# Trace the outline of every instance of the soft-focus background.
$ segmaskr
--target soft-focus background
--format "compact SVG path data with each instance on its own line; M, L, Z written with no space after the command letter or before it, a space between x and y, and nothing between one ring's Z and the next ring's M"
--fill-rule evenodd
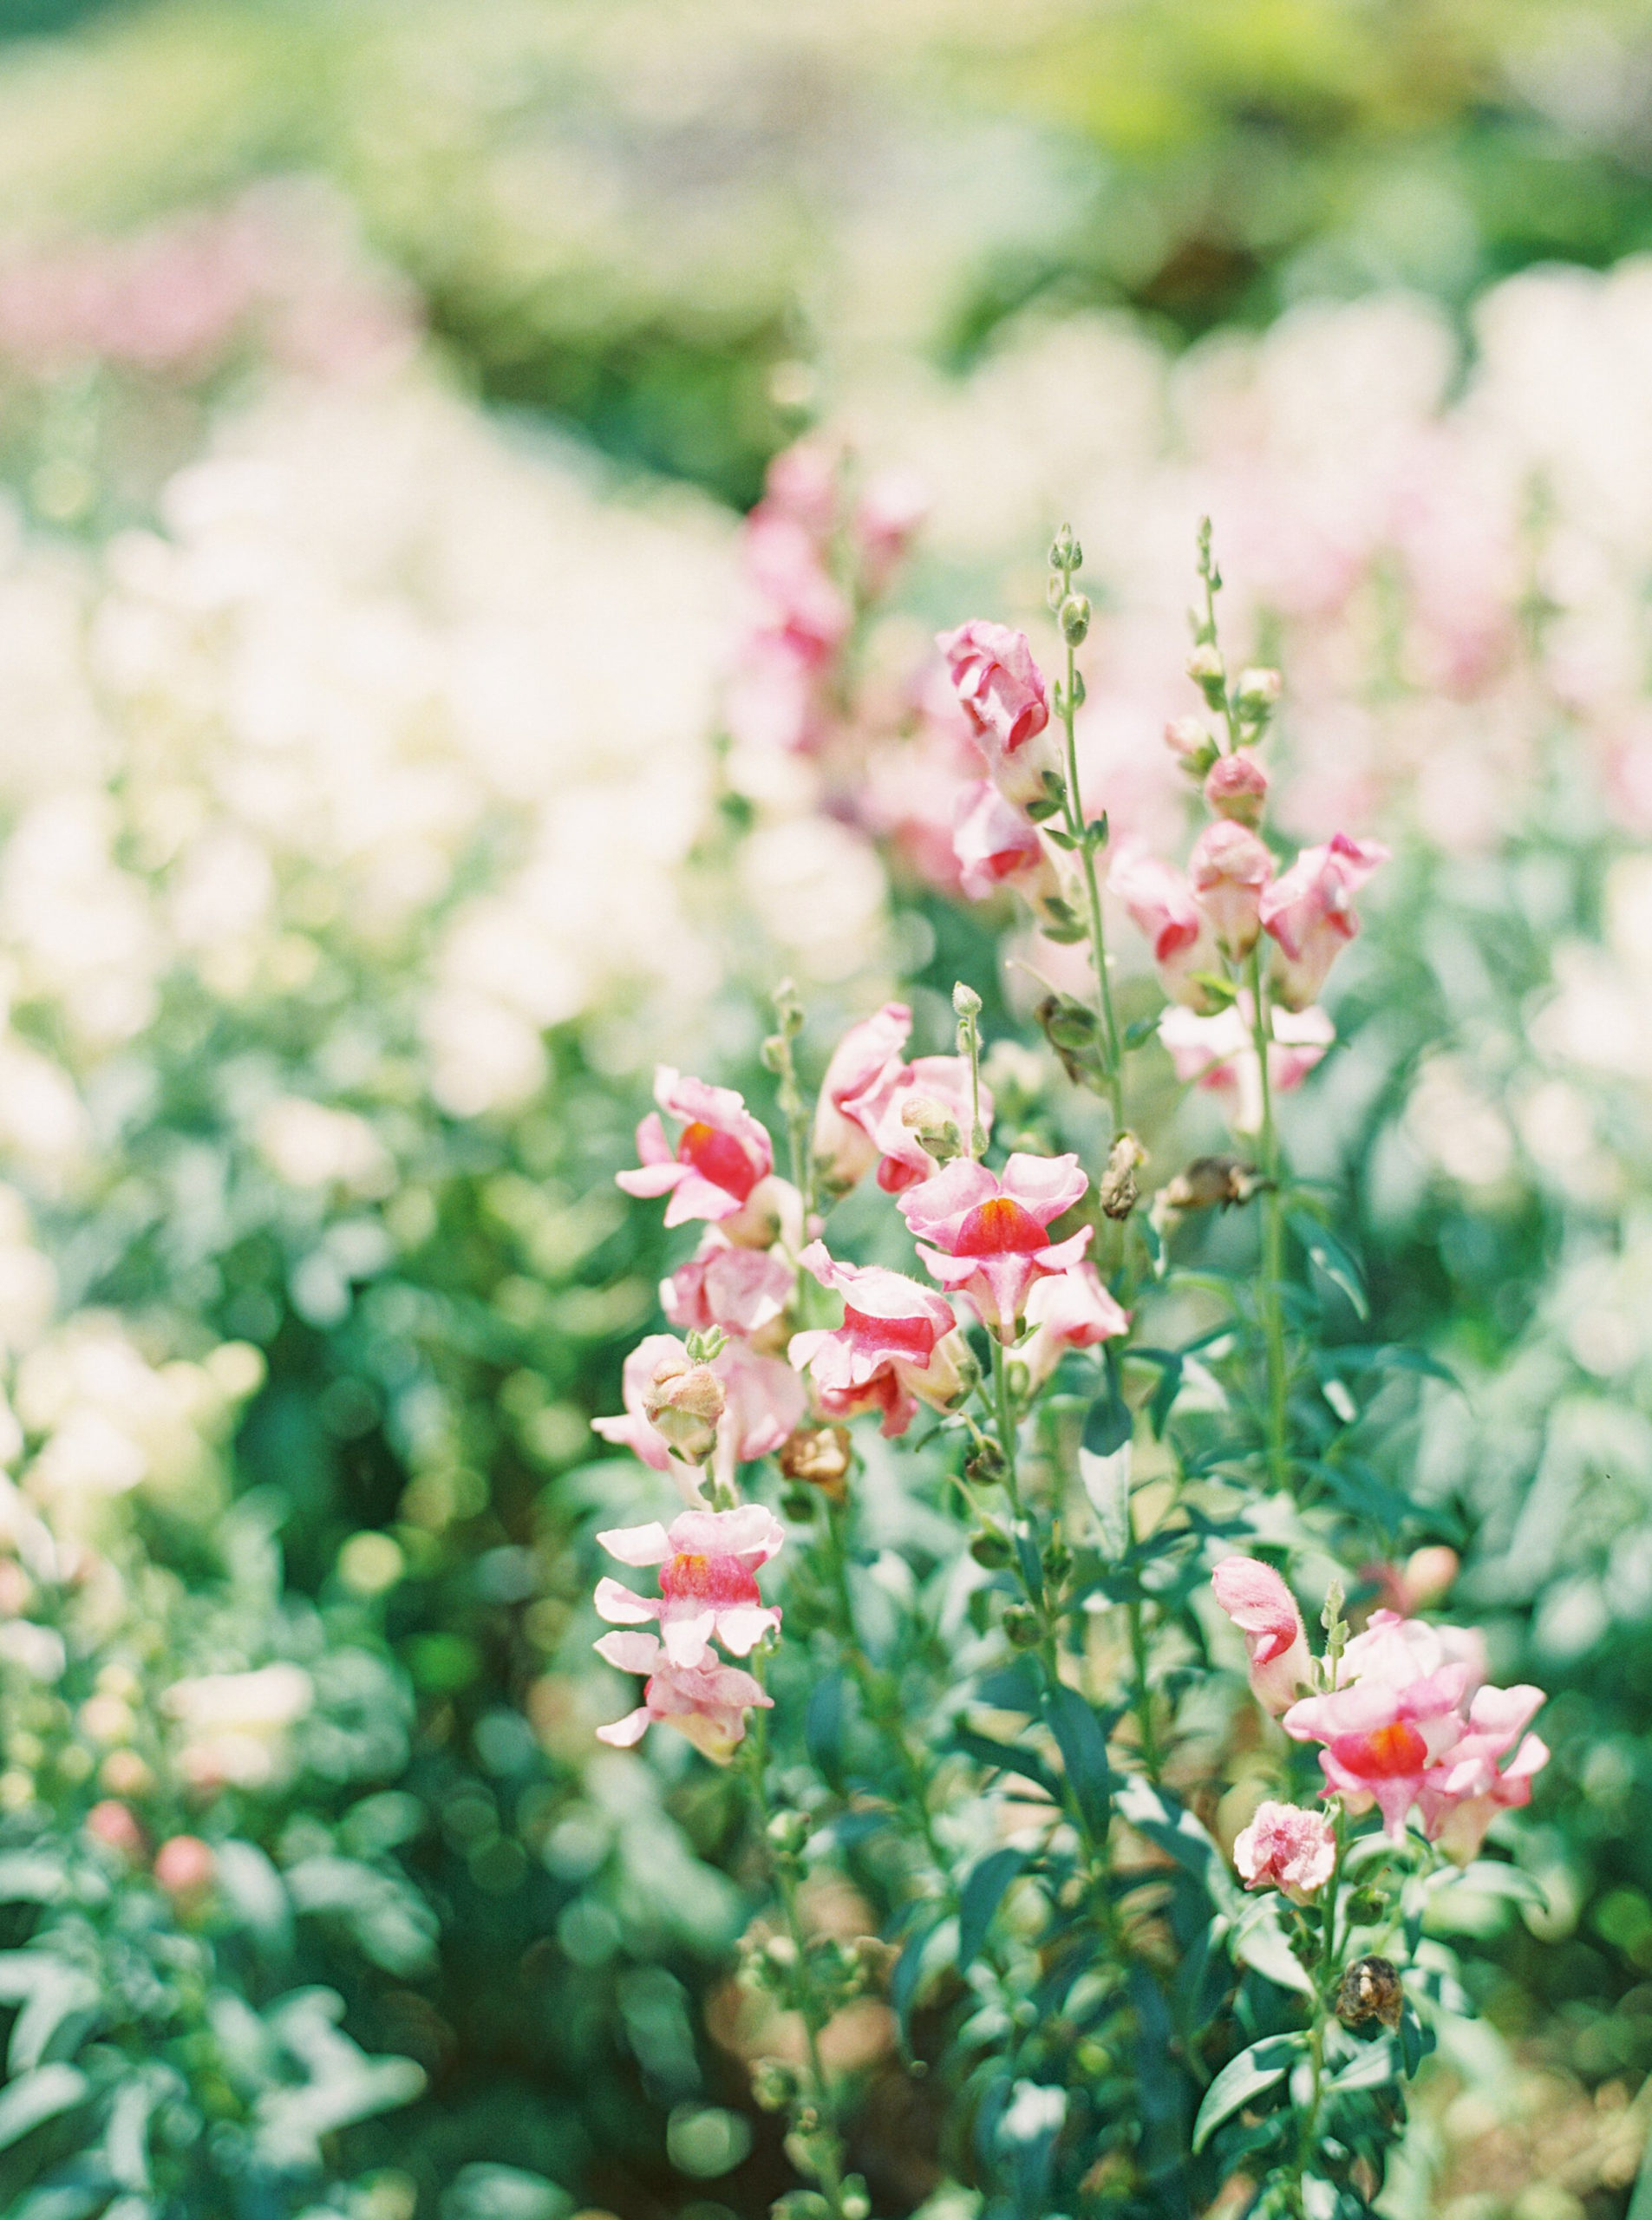
M938 1047L951 978L988 944L924 878L938 800L906 689L936 623L1037 616L1049 528L1071 516L1097 585L1086 771L1120 826L1174 834L1178 806L1159 727L1178 711L1194 519L1214 514L1235 642L1284 668L1288 825L1381 834L1398 852L1340 988L1343 1038L1292 1128L1298 1160L1344 1196L1372 1272L1374 1340L1415 1340L1466 1384L1423 1393L1401 1487L1466 1555L1460 1596L1507 1669L1552 1689L1546 1773L1520 1851L1550 1892L1547 1918L1488 1903L1465 1947L1481 2030L1421 2103L1407 2206L1468 2220L1605 2220L1625 2212L1652 2110L1652 28L1634 0L180 0L121 8L3 0L0 92L0 1301L10 1466L0 1604L23 1614L46 1549L86 1551L73 1693L50 1649L0 1640L8 1727L0 1805L17 1825L65 1829L123 1779L153 1826L236 1838L224 1884L246 1931L217 1944L258 2039L222 2003L179 2071L263 2086L264 2160L332 2180L358 2220L756 2217L788 2178L772 2123L751 2110L728 1956L745 1918L727 1795L668 1753L645 1766L591 1742L621 1689L589 1661L591 1533L635 1487L588 1432L654 1303L663 1246L612 1189L656 1054L754 1087L764 994L787 971L812 1005L811 1052L899 980ZM925 486L930 515L865 656L904 735L851 813L724 709L743 610L739 522L775 452L817 425ZM911 2210L940 2179L924 2133L892 2101L865 2156L882 2210ZM131 2022L186 2048L183 1962L161 1952ZM3 2113L4 2209L73 2217L104 2204L26 2204L40 2138Z

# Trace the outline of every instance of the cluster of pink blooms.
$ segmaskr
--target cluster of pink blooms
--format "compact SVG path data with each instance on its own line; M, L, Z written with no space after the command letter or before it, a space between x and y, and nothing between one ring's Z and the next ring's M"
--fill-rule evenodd
M1355 1815L1377 1809L1392 1839L1402 1840L1412 1813L1427 1838L1459 1861L1473 1857L1497 1812L1528 1803L1532 1779L1548 1760L1546 1746L1526 1728L1544 1699L1535 1686L1499 1688L1486 1682L1483 1646L1478 1633L1379 1609L1332 1663L1312 1657L1296 1601L1279 1574L1257 1560L1234 1555L1219 1563L1211 1577L1217 1600L1244 1636L1254 1694L1295 1740L1318 1743L1326 1790ZM1249 1886L1276 1885L1300 1899L1329 1877L1330 1825L1322 1814L1270 1803L1235 1843L1236 1864Z
M189 214L122 239L97 238L10 253L0 260L0 358L34 376L48 377L95 361L187 382L212 373L249 344L286 367L329 375L345 372L390 349L405 349L414 332L409 304L382 278L370 278L356 260L332 212L305 194L266 186L220 212Z
M846 452L827 441L807 440L778 454L768 469L763 498L747 516L741 532L741 565L747 607L724 709L730 729L741 741L804 753L818 752L844 715L838 663L860 610L884 591L925 510L922 489L904 473L889 473L871 480L855 500L848 495Z
M669 1196L666 1223L707 1222L699 1250L663 1283L666 1316L687 1336L649 1335L625 1362L624 1415L595 1422L603 1435L677 1479L691 1507L667 1531L655 1525L604 1534L603 1544L625 1564L663 1564L659 1599L643 1599L610 1577L597 1590L598 1611L624 1629L656 1619L659 1633L612 1632L597 1644L610 1663L648 1676L642 1706L603 1735L630 1744L652 1720L675 1726L713 1757L726 1758L742 1735L745 1711L766 1700L754 1676L719 1662L710 1642L744 1657L780 1616L762 1605L754 1574L781 1544L780 1527L760 1507L704 1508L703 1479L732 1498L741 1466L784 1447L793 1434L875 1412L886 1436L903 1434L923 1406L949 1411L970 1394L977 1370L960 1325L959 1307L1019 1354L1035 1380L1047 1376L1062 1354L1126 1332L1129 1321L1086 1257L1092 1226L1055 1237L1053 1224L1081 1200L1089 1185L1075 1158L1012 1154L997 1174L961 1150L978 1113L984 1135L993 1107L962 1056L903 1059L912 1015L892 1003L850 1029L832 1059L811 1136L815 1172L824 1190L839 1195L872 1171L904 1218L933 1285L892 1270L837 1260L818 1237L803 1244L802 1198L773 1171L769 1138L736 1093L660 1069L655 1094L676 1136L653 1113L638 1128L639 1169L617 1175L629 1193ZM838 1324L802 1325L809 1283L841 1299Z

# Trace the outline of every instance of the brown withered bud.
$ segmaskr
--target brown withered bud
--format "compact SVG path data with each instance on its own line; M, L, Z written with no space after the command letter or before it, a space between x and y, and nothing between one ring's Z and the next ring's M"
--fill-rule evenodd
M1357 2027L1374 2019L1391 2030L1399 2028L1404 2000L1400 1974L1392 1962L1377 1956L1358 1959L1347 1969L1338 1987L1335 2008L1339 2020L1348 2027Z
M1162 1206L1177 1211L1190 1211L1243 1205L1250 1200L1263 1182L1258 1167L1234 1156L1218 1155L1195 1159L1159 1192Z
M1147 1161L1147 1153L1135 1136L1127 1131L1119 1134L1113 1144L1098 1189L1100 1205L1106 1215L1115 1220L1126 1219L1139 1197L1137 1170Z
M839 1424L799 1427L782 1443L776 1455L782 1472L788 1479L807 1483L838 1501L843 1498L852 1462L852 1439L848 1428Z

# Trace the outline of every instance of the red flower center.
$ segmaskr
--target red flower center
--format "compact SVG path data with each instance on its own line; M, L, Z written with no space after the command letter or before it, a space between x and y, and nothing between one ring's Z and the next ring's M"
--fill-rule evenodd
M1422 1736L1407 1722L1397 1721L1364 1734L1335 1737L1329 1746L1334 1758L1353 1773L1371 1779L1399 1779L1421 1773L1427 1764L1427 1748Z
M1032 1252L1050 1246L1048 1231L1018 1202L1010 1196L1002 1195L989 1198L966 1213L950 1253L963 1257L979 1257Z
M679 1553L666 1562L660 1571L660 1592L667 1603L690 1603L702 1609L723 1610L740 1603L761 1605L761 1595L754 1574L734 1556Z
M760 1176L745 1148L735 1136L699 1120L686 1125L678 1144L678 1160L689 1164L703 1179L744 1203Z

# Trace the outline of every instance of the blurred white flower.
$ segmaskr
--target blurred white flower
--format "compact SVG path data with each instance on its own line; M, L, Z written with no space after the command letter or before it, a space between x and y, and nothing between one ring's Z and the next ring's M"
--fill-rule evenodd
M275 1778L286 1763L286 1731L310 1708L315 1690L308 1675L296 1665L281 1662L251 1671L206 1675L174 1682L160 1697L160 1708L180 1728L179 1766L187 1779L202 1788L227 1785L249 1788L263 1786Z

